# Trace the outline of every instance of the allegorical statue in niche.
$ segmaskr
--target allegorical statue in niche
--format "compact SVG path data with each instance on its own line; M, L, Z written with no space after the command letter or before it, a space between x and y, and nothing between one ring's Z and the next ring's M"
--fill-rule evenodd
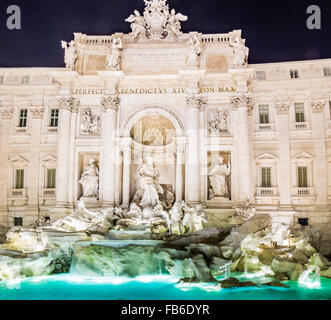
M159 170L155 165L151 156L147 156L144 164L139 168L138 173L140 179L139 183L140 187L144 192L142 198L139 205L143 208L147 208L148 207L153 208L159 204L159 195L162 195L164 192L162 187L159 183L160 174Z
M83 114L82 117L81 129L82 133L86 134L99 135L100 135L100 117L92 113L91 109L86 109Z
M119 38L113 38L112 43L112 48L110 53L107 57L106 66L106 68L117 70L120 70L121 68L121 56L123 48L123 44L121 39Z
M64 50L65 48L65 64L67 69L74 70L75 68L75 64L77 60L78 57L77 52L74 41L71 41L69 44L65 41L61 41L61 45Z
M219 159L219 163L215 165L212 169L209 174L209 179L211 188L210 189L210 199L218 197L227 198L229 198L229 193L228 189L227 178L230 174L231 173L231 169L230 164L228 165L224 164L224 159L225 158L221 157Z
M79 182L82 186L83 190L83 195L81 199L86 200L90 199L97 200L99 193L99 170L94 159L90 159L89 164L85 169L83 173Z
M190 47L189 53L186 62L186 66L189 68L198 69L200 65L200 58L202 51L201 43L196 35L193 35L190 39L189 41Z
M248 62L249 50L245 45L242 39L237 36L233 39L234 38L230 38L230 46L233 48L234 56L235 54L233 66L234 68L239 67L246 65L247 65Z
M130 35L136 40L140 34L146 35L146 23L144 18L137 9L136 11L135 9L134 14L130 15L131 16L124 21L128 22L132 24L130 26L132 31Z

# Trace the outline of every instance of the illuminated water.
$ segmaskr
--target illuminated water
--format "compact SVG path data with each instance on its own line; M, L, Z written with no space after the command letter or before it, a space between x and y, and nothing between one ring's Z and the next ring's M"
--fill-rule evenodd
M165 276L143 276L135 279L125 278L99 278L83 277L67 274L33 278L4 282L0 282L0 299L3 300L145 300L252 300L331 300L331 279L321 278L321 288L309 288L296 282L283 282L291 287L288 288L253 287L233 289L219 289L215 288L214 284L186 285L177 285L178 279L172 278ZM252 277L248 278L254 282L264 282L269 279ZM238 278L242 281L248 279L243 274Z

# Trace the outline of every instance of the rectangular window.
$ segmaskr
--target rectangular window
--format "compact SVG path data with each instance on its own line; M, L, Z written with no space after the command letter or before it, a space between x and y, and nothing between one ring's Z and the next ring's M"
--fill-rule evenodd
M256 76L257 80L264 81L262 80L266 80L266 72L264 71L256 71Z
M22 76L21 83L24 84L28 84L30 79L30 77L28 76L24 76L23 78Z
M2 76L0 76L0 85L4 83L3 82L4 77Z
M327 77L331 76L331 68L327 67L326 66L323 70L325 78L326 77Z
M47 169L47 189L55 189L56 185L56 169Z
M296 79L300 77L299 76L298 70L290 70L290 76L292 79Z
M23 226L23 218L21 217L14 217L14 226L19 226L19 227Z
M50 121L50 127L58 127L59 113L59 109L53 109L51 110Z
M307 171L308 173L307 167L298 167L298 187L301 188L307 188L308 186L308 178Z
M17 169L16 172L15 185L15 189L24 189L24 169Z
M305 122L304 105L303 103L298 103L296 104L295 105L295 115L296 121L297 123L304 122Z
M26 109L22 109L24 110L20 110L19 119L19 127L24 128L27 126L27 118L28 110Z
M260 124L268 124L269 122L269 106L267 105L260 105L259 108L259 114L260 120Z
M262 173L262 182L261 184L262 188L270 188L272 187L271 176L271 168L269 167L264 167L260 170L262 170L261 175Z

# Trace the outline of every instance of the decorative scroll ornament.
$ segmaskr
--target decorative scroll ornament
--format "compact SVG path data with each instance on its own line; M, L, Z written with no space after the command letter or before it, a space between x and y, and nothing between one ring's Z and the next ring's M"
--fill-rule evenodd
M107 69L118 70L122 69L121 68L121 58L123 48L123 44L121 38L113 38L112 43L112 48L110 53L107 57L106 66Z
M144 36L151 40L162 40L167 38L172 35L176 39L182 34L181 27L181 21L187 21L188 17L176 12L174 9L169 12L169 6L170 5L166 4L167 0L144 0L146 5L143 16L141 15L139 11L135 10L133 14L128 18L124 21L131 23L131 27L132 31L130 35L136 40L137 40L140 35Z
M290 103L288 102L279 102L281 103L276 103L275 108L276 106L276 111L277 115L288 115L290 107Z
M234 98L231 102L232 107L234 111L238 110L238 108L243 108L241 107L247 108L249 114L250 113L251 113L254 108L254 105L253 100L250 96L249 94L242 94L244 95L239 95Z
M11 120L13 117L14 111L14 107L10 106L12 107L7 107L3 106L0 102L0 115L2 119L7 120Z
M116 95L112 95L104 96L102 99L101 104L103 108L104 113L105 112L108 110L113 110L118 111L118 108L120 103L120 99L118 95L119 94L114 94Z
M80 105L80 101L75 98L76 97L69 96L67 97L63 97L59 98L59 103L60 107L69 111L73 113L77 113Z
M211 110L210 113L210 119L208 123L208 131L210 135L219 134L228 132L228 111L226 110Z
M326 102L323 100L319 100L321 101L312 101L311 104L311 108L313 113L320 113L324 111Z
M193 108L203 109L206 104L207 104L207 100L206 99L203 95L199 94L190 94L186 96L186 103L188 107Z
M61 41L61 45L62 47L65 51L65 56L64 61L67 69L74 70L75 70L75 66L78 56L76 47L74 41L71 41L69 44L65 41Z
M42 106L43 107L39 107L31 108L31 111L33 119L42 119L45 111L45 108Z
M93 114L91 109L86 109L83 114L82 116L81 127L81 132L84 134L96 135L100 135L100 116Z

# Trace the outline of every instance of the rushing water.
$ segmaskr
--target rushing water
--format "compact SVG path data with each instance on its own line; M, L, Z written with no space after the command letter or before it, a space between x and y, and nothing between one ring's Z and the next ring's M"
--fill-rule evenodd
M250 287L246 288L224 289L216 288L214 284L196 284L178 285L178 279L165 276L142 276L134 279L122 277L107 278L101 277L85 277L68 274L31 278L4 282L0 282L0 299L3 300L146 300L257 300L331 300L331 279L321 278L321 286L317 289L312 289L297 282L284 282L290 288ZM248 275L249 279L257 283L269 280L262 277L256 277ZM234 274L242 281L248 279L244 275Z

